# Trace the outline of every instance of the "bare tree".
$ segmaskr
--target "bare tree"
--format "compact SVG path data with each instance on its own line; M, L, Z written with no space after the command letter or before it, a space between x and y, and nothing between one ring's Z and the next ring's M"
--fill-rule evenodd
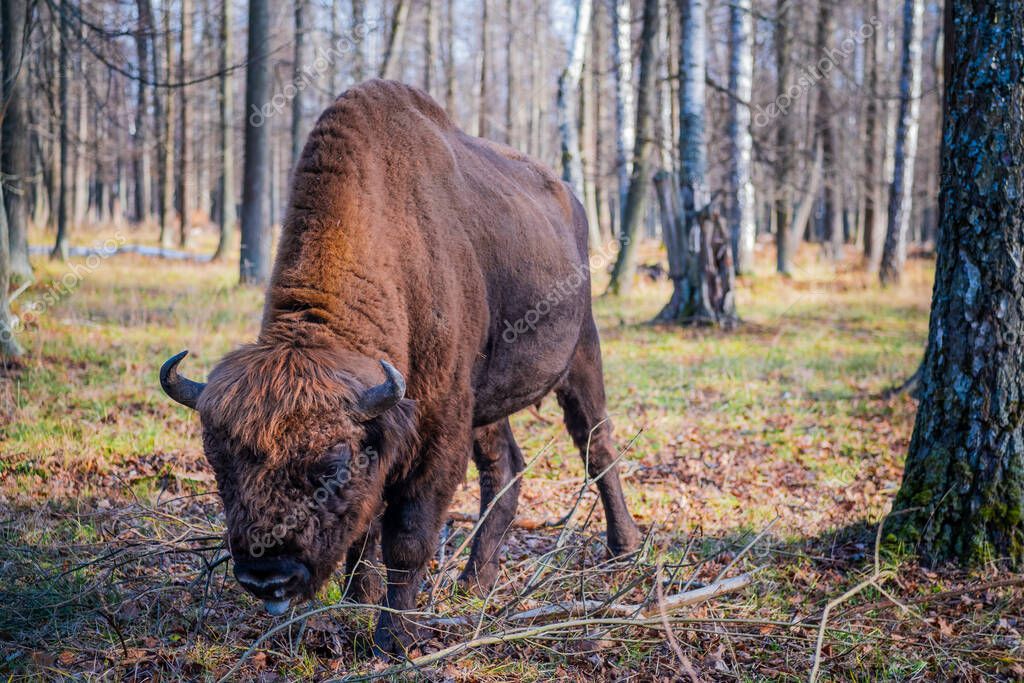
M11 276L10 252L8 238L9 232L7 222L7 214L4 199L5 194L3 184L0 182L0 357L8 358L23 355L23 350L15 336L15 331L9 305L9 288Z
M61 0L59 7L59 47L58 74L59 110L59 197L57 211L57 234L51 258L63 261L67 260L69 248L68 240L72 193L71 176L71 145L69 126L69 100L70 58L68 45L70 40L69 20L65 0Z
M828 253L834 260L841 260L844 242L839 185L840 181L837 170L836 151L837 143L833 126L832 71L832 61L825 59L820 59L817 68L821 77L816 86L818 96L817 107L815 114L815 134L822 151L822 166L824 193L824 221L828 243ZM830 39L834 30L833 9L833 0L819 0L815 43L817 55L826 55Z
M402 46L410 8L411 0L398 0L392 18L390 35L388 44L380 70L380 77L386 79L396 79L400 77L400 66Z
M793 245L791 243L789 226L792 203L791 179L793 164L792 148L794 135L792 129L793 123L790 115L782 114L776 118L775 181L775 214L777 261L777 271L782 274L790 274ZM789 28L791 5L790 0L776 0L774 24L777 81L776 88L776 101L788 98L792 83L792 48Z
M869 273L876 273L880 264L885 228L882 195L882 184L879 178L883 168L880 162L885 109L879 82L879 74L884 58L884 41L879 38L877 30L873 30L868 37L865 51L867 60L866 73L867 78L866 89L864 157L864 210L863 221L865 262ZM868 0L868 14L876 19L879 14L879 0Z
M623 210L619 250L607 291L612 294L627 294L632 287L635 270L635 249L647 199L650 193L652 168L650 160L653 144L653 104L657 66L654 46L658 31L659 13L658 0L645 0L643 8L643 23L640 41L639 87L637 93L636 119L635 124L636 137L634 146L631 178Z
M478 114L476 135L480 137L486 137L489 106L488 84L489 58L489 35L490 31L489 10L489 0L481 0L481 20L480 33L481 37L478 100Z
M632 83L632 61L631 4L629 0L611 0L608 4L612 21L613 38L610 42L613 50L615 89L615 119L616 163L619 188L619 204L624 210L631 172L633 127L634 121Z
M0 357L8 358L22 355L23 351L16 338L14 327L9 305L9 288L12 277L11 250L10 251L8 216L5 198L6 193L4 183L0 181ZM4 43L0 53L0 71L5 77L10 73L8 60L17 59L20 64L21 57L13 46L21 44L8 42L6 4L2 13L4 37ZM7 134L6 126L0 126L0 149L4 149ZM5 87L3 104L7 104L7 91Z
M750 128L750 115L749 104L752 94L753 54L752 35L752 0L735 0L730 6L730 39L729 88L731 95L729 103L730 114L728 135L729 143L730 194L729 203L729 229L735 257L737 273L750 272L753 267L754 246L756 234L754 189L751 177L752 149L753 143Z
M155 92L155 99L162 99L164 105L162 113L161 165L160 198L159 242L161 246L167 246L170 242L170 224L173 213L173 188L175 160L174 149L174 98L170 88L164 88L163 98L160 98L159 91ZM172 13L170 3L164 3L164 76L167 82L172 81L173 67Z
M576 0L576 16L567 66L560 75L558 81L557 104L561 145L561 162L563 179L569 182L578 198L583 198L583 176L577 118L578 118L577 96L582 76L588 33L591 17L591 0Z
M455 118L455 67L454 44L454 0L445 0L445 45L444 56L445 104L449 116Z
M512 0L505 0L505 24L506 28L505 55L506 94L505 101L505 144L514 145L515 134L514 107L516 97L516 84L513 60L515 30L514 29L513 4Z
M244 284L264 284L269 280L270 272L271 231L269 218L265 213L265 200L270 189L270 129L267 121L256 118L254 112L259 111L270 98L271 66L269 57L271 32L268 0L249 0L249 27L247 53L245 149L241 225L240 281Z
M4 0L2 7L3 66L2 161L0 168L6 188L6 214L8 226L11 274L18 279L33 279L28 250L29 185L31 169L28 127L27 56L31 25L27 22L28 6L25 0Z
M192 0L181 0L181 30L178 69L180 116L179 134L181 143L178 159L179 246L183 247L187 246L191 224L191 199L189 190L190 186L191 162L190 99L190 89L187 84L189 80L192 57L192 23L193 19Z
M292 80L294 94L292 98L291 141L290 169L294 170L301 153L304 142L303 127L303 95L305 88L300 85L304 75L306 27L307 0L294 0L294 46Z
M149 86L145 83L149 76L150 57L149 52L154 27L151 8L148 0L137 0L138 26L135 32L135 40L138 65L137 99L135 116L134 147L134 202L133 219L138 222L144 222L150 215L151 161L149 150L149 130L147 112Z
M900 79L900 99L894 151L894 173L890 192L887 231L879 275L883 285L899 283L906 257L906 242L912 208L914 167L916 158L921 87L921 46L923 30L923 0L905 0L903 12L903 34Z
M218 246L213 258L220 259L225 256L235 232L236 212L234 169L233 120L233 94L229 72L233 52L232 9L232 0L222 0L222 10L220 24L219 118L221 170L219 182L219 214L218 218L219 234Z
M350 30L353 36L359 36L364 35L365 29L365 0L351 0L350 8L351 12L351 17ZM360 83L366 77L365 54L365 47L362 40L357 40L353 54L352 72L355 80Z

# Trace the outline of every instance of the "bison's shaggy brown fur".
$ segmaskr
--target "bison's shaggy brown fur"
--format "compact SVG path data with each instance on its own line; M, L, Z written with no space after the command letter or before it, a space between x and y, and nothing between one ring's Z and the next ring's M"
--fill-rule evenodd
M604 474L599 484L609 526L609 546L617 553L634 547L639 536L622 499L605 412L599 345L590 309L586 219L578 202L550 171L508 148L463 134L426 94L396 82L370 81L345 93L321 115L298 162L259 339L222 359L198 400L208 457L216 471L226 510L232 554L256 595L309 596L325 581L347 548L377 548L377 524L389 578L384 605L401 610L414 607L419 582L454 490L464 477L471 453L481 471L482 510L524 465L506 418L555 390L575 442L587 455L591 475ZM496 578L498 545L515 512L518 486L512 485L479 530L463 578L470 587L488 587ZM407 398L378 416L359 413L360 396L383 379L378 360L387 359L407 378ZM416 639L415 627L390 610L382 614L375 641L382 651L397 651ZM321 497L318 490L340 467L347 471L345 484ZM273 530L268 548L266 532L254 542L253 529Z

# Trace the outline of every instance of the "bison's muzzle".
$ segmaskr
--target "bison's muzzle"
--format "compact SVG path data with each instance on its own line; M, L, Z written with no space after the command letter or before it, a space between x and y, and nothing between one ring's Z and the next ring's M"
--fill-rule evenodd
M263 600L267 612L273 615L280 615L287 609L292 598L307 594L311 573L304 563L287 557L275 557L240 561L236 560L234 572L237 580L245 589L259 599Z

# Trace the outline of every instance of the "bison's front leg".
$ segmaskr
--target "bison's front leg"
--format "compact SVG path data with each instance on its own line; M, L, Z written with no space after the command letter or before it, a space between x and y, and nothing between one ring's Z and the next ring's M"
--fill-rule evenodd
M442 520L460 477L450 477L446 467L444 472L432 472L423 474L415 481L406 482L398 486L399 494L390 499L382 521L382 546L384 562L387 568L387 588L374 638L375 654L382 657L407 655L422 637L422 627L416 622L416 615L405 613L416 608L416 602L426 565L434 553ZM464 471L466 458L462 459Z

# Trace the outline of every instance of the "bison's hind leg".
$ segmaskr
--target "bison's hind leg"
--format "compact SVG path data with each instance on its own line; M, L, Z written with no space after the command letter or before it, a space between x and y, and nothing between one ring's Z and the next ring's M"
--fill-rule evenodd
M508 419L474 430L473 458L479 472L481 498L480 503L480 516L486 515L475 536L467 564L458 581L464 588L478 594L487 594L497 579L501 547L505 534L513 523L518 501L521 480L516 478L524 466L523 456L514 438ZM496 501L489 511L492 501Z
M555 391L563 411L566 426L586 465L590 477L600 477L597 483L606 517L608 546L614 555L621 555L636 549L640 541L640 533L627 508L615 463L616 455L611 436L612 432L606 411L602 365L596 327L592 320L585 323L581 339L572 359L569 372L563 382Z

